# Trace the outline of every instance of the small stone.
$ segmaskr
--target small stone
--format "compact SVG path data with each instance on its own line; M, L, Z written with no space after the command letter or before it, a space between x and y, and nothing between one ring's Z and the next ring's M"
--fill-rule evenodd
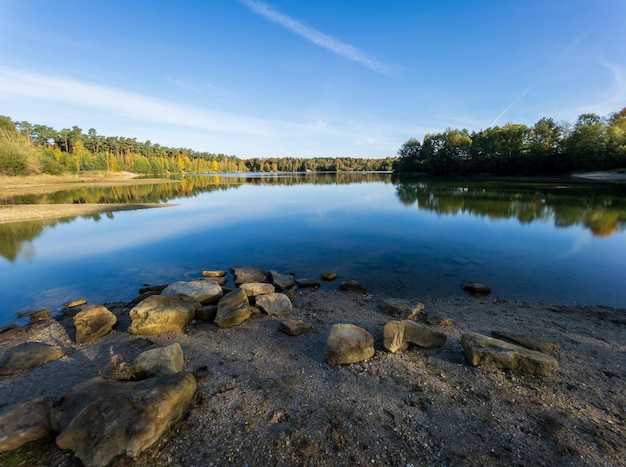
M202 271L202 276L205 277L223 277L226 275L226 271L220 270L206 270Z
M354 292L366 294L367 292L366 288L359 282L355 280L349 280L351 281L346 281L341 283L340 286L340 290L343 291Z
M241 324L250 317L252 313L248 302L248 298L244 290L239 288L235 288L221 299L218 303L218 308L216 313L215 322L220 328L227 328Z
M366 360L372 357L375 353L373 345L374 341L372 335L364 329L351 324L334 324L331 329L326 345L326 349L324 355L324 361L332 365L353 363Z
M383 299L382 305L385 312L394 317L400 319L415 319L425 308L423 303L410 301L406 299L392 298Z
M17 318L20 319L28 317L31 323L37 321L49 318L51 315L51 310L48 308L32 308L34 309L23 310L17 313Z
M503 339L532 350L544 352L561 348L559 344L535 337L500 331L492 331L492 337L499 339Z
M40 398L29 400L25 402L11 406L0 413L0 453L11 451L17 449L27 443L47 437L53 433L50 421L50 413L53 403L53 399L49 397L40 397Z
M384 338L383 343L384 348L393 353L399 350L406 350L410 343L425 348L429 348L440 347L444 345L447 339L446 335L438 331L433 330L427 327L412 321L407 320L403 321L393 321L389 322L384 326L383 333Z
M274 293L270 294L256 296L256 306L262 310L262 311L271 316L284 316L292 313L293 309L291 301L287 296L281 293Z
M236 285L238 286L244 283L259 282L267 282L267 276L266 272L262 269L258 267L252 266L244 266L242 267L234 267L230 269L232 275L234 279Z
M96 340L111 332L113 327L117 321L117 317L104 306L93 305L80 311L73 319L74 324L76 331L76 343L83 343Z
M161 292L162 296L181 294L188 295L204 305L214 303L220 300L223 295L223 291L219 285L213 282L204 280L197 280L195 281L179 281L171 284Z
M133 367L135 371L147 375L151 377L156 376L162 376L177 373L183 371L185 362L181 345L177 342L168 346L153 349L143 352L136 357Z
M64 306L66 308L73 308L81 306L86 304L88 299L84 298L80 298L78 299L72 300L65 303Z
M433 312L429 312L425 314L425 318L427 323L435 326L440 326L444 327L453 326L453 320L445 315L439 313Z
M336 280L337 276L337 274L333 272L322 272L322 280L327 281L332 281Z
M492 290L489 286L476 282L468 282L464 284L463 289L468 294L476 296L481 295L486 295L490 294Z
M298 319L290 319L279 322L279 330L286 334L292 336L296 336L312 330L312 324L303 321Z
M145 293L152 292L158 294L162 292L168 285L167 284L165 285L147 286L139 289L138 292L140 295Z
M269 274L269 278L271 283L275 286L278 291L283 291L294 288L295 282L293 275L288 274L282 274L275 270L271 270Z
M299 288L318 288L321 286L321 282L318 280L310 279L306 278L302 278L300 279L296 279L295 281Z

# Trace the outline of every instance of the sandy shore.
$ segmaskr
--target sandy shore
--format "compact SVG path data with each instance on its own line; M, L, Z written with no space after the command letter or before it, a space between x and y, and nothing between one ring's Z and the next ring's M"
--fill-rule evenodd
M393 355L382 348L382 328L391 319L380 307L381 297L337 291L337 284L328 283L319 290L301 289L293 300L293 316L313 324L312 331L294 338L278 331L278 320L260 313L236 328L221 329L212 323L195 321L182 332L150 336L129 335L128 305L120 303L106 305L119 317L114 332L91 344L73 344L72 313L58 319L67 330L67 337L58 340L66 356L21 375L0 378L0 409L26 399L44 395L58 397L79 382L97 375L108 363L111 348L130 362L139 352L179 341L185 354L186 370L194 374L199 386L190 411L155 444L136 459L117 458L112 466L333 465L387 465L402 466L443 465L626 466L626 310L597 307L570 307L502 301L495 298L466 298L424 301L426 311L447 315L455 324L438 328L449 338L443 348L426 350L415 346ZM459 337L469 331L490 335L493 330L529 335L556 343L560 348L548 351L560 364L554 377L531 376L487 367L472 367L466 362ZM363 363L339 366L327 365L322 358L331 324L343 322L358 325L370 332L375 340L376 355ZM16 451L0 455L0 465L80 466L70 452L61 450L50 440L31 443ZM0 352L8 341L0 338Z

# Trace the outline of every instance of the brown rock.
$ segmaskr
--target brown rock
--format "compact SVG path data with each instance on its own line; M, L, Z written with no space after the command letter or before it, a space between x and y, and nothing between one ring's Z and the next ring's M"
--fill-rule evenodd
M468 282L464 284L463 289L468 294L476 296L481 295L487 295L491 293L491 287L477 282Z
M29 442L44 438L53 433L50 421L50 413L53 403L52 398L46 397L42 397L11 406L0 413L0 453L14 450Z
M296 336L312 330L312 324L303 321L298 319L292 319L290 320L284 320L279 323L279 330L287 334L292 336Z
M149 297L130 310L130 316L132 321L128 331L133 334L150 335L173 331L181 331L193 318L196 312L201 306L199 302L193 298L187 295L177 294L179 295L154 295Z
M73 319L74 325L76 329L76 343L82 343L89 342L98 339L111 332L112 328L117 323L117 317L104 306L93 305L80 311Z
M137 356L133 365L134 369L138 372L150 376L162 376L177 373L183 371L185 363L182 347L179 343L175 343L168 346L148 350L143 352Z
M425 318L427 323L435 326L440 326L444 327L453 326L453 320L445 315L434 312L429 312L425 314Z
M217 302L223 295L223 291L219 284L211 281L201 280L196 280L194 281L179 281L171 284L160 293L164 296L182 294L192 297L199 302L205 305Z
M260 295L271 294L275 292L275 287L273 284L265 282L266 283L244 283L238 287L245 291L246 295L249 297L255 297Z
M209 321L213 322L215 319L218 307L217 305L207 305L203 306L198 310L196 312L195 318L202 321Z
M334 324L331 329L330 334L327 340L326 349L324 355L324 360L330 364L346 364L358 362L371 358L375 353L373 345L374 341L372 335L364 329L351 324Z
M310 279L306 278L302 278L300 279L296 279L295 281L299 288L318 288L322 285L321 284L319 280Z
M366 294L367 292L366 288L359 282L354 280L349 280L351 281L346 281L341 283L340 286L340 290L343 291L354 292Z
M337 274L333 272L322 272L322 280L327 281L332 281L336 280L337 276Z
M236 285L238 286L244 283L259 282L267 282L267 276L266 272L262 269L257 267L251 266L243 266L241 267L234 267L230 269L232 275L234 279Z
M202 271L202 276L205 277L223 277L226 275L226 271L220 270L206 270Z
M15 374L19 373L57 359L64 355L62 350L55 345L38 342L26 342L16 346L5 353L5 360L0 366L0 376Z
M396 298L387 298L382 301L383 308L386 313L398 319L415 319L425 308L423 303L411 301L411 300Z
M295 282L293 275L288 274L282 274L275 270L271 270L269 274L269 278L271 283L275 286L278 291L283 291L294 288Z
M388 351L394 353L400 350L404 350L408 348L409 344L414 344L426 348L440 347L445 344L447 338L445 334L431 329L413 321L406 320L404 321L393 321L389 322L384 326L383 333L384 338L383 345Z
M274 293L266 295L260 295L256 297L256 306L262 310L262 311L271 316L284 316L292 313L293 309L291 300L283 293Z
M72 308L84 305L88 302L86 298L80 298L78 299L72 300L65 303L64 306L66 308Z
M238 325L248 319L252 314L245 291L239 288L235 288L221 299L218 303L218 308L216 313L215 322L220 328L227 328Z
M51 310L48 308L35 308L33 309L23 310L17 313L17 318L20 319L28 317L31 323L37 321L46 319L51 316Z
M529 349L532 350L543 352L560 348L559 344L541 339L540 338L501 331L492 331L492 335L494 338L506 340Z

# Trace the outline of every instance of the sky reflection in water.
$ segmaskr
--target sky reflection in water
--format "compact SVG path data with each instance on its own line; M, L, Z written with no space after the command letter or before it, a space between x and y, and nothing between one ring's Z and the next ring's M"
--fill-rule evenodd
M622 222L603 238L580 222L557 228L554 213L522 224L518 218L476 212L480 204L447 195L453 182L427 187L386 177L366 183L314 184L235 183L228 189L204 192L168 200L178 206L160 209L115 213L111 218L104 216L97 222L85 217L43 228L30 243L23 241L16 259L0 258L0 279L4 306L0 314L0 325L11 322L18 310L43 305L56 310L68 299L86 297L92 303L133 299L139 286L198 278L203 269L225 269L238 265L250 264L286 272L296 271L298 277L319 278L322 271L337 271L340 280L357 279L372 293L415 298L461 296L464 281L480 281L493 286L495 296L511 299L557 303L587 303L626 307L623 285L626 281L626 240L623 211L616 211ZM572 211L556 194L539 194L564 212ZM529 193L539 193L542 188L533 187ZM337 282L323 287L337 288ZM596 217L598 210L589 211Z

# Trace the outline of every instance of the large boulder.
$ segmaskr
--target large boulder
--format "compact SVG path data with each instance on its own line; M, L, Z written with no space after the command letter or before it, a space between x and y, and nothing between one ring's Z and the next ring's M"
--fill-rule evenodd
M371 334L364 329L351 324L334 324L331 329L330 334L327 340L324 356L324 360L330 364L346 364L358 362L366 360L370 358L374 355L375 351L373 346L374 340Z
M468 333L461 336L461 341L467 361L474 366L481 365L485 365L503 369L509 369L526 373L544 376L550 376L554 374L558 368L558 364L555 359L540 352L527 349L523 347L476 333Z
M53 399L48 397L40 397L40 398L29 400L12 406L4 410L0 414L0 453L7 452L18 448L29 442L44 438L53 433L50 421L50 413L53 403Z
M416 318L418 315L424 311L424 303L416 302L407 299L393 298L388 298L382 300L381 304L384 311L388 314L398 319L403 319L403 320Z
M62 449L69 449L87 466L104 466L121 453L134 458L156 442L166 430L182 416L190 404L197 387L195 377L190 373L176 373L176 374L143 380L138 382L109 380L98 377L80 383L61 397L51 411L51 422L53 429L59 433L55 443Z
M64 355L63 351L57 345L40 342L24 342L8 350L5 355L4 359L0 365L0 376L10 375L19 373L57 359Z
M224 296L218 303L218 306L215 319L215 323L222 328L227 328L241 324L250 317L252 313L250 308L247 294L243 289L235 288Z
M262 311L271 316L284 316L292 313L293 309L291 300L283 293L273 293L256 297L256 306L262 310Z
M284 291L293 288L295 285L295 280L293 276L289 274L282 274L275 270L270 270L269 277L271 283L275 286L278 291Z
M260 282L267 282L267 276L266 272L262 269L258 267L250 266L243 266L241 267L232 267L230 270L236 285L238 286L245 283Z
M130 311L130 316L132 321L128 331L133 334L150 335L174 331L181 331L193 318L196 312L201 306L199 302L190 296L181 294L175 295L158 295L150 296L141 302Z
M76 331L76 343L82 343L89 342L98 339L111 332L112 328L117 323L117 317L104 306L97 305L93 305L82 310L74 316L73 320Z
M217 283L205 280L196 280L194 281L181 281L175 282L167 286L161 293L161 295L166 295L184 294L192 297L202 304L208 304L216 302L223 296L223 292L221 286Z
M383 333L383 346L389 351L394 353L400 350L406 350L410 343L425 348L429 348L440 347L445 344L447 338L445 334L431 329L413 321L405 320L403 321L393 321L389 322L384 326Z

